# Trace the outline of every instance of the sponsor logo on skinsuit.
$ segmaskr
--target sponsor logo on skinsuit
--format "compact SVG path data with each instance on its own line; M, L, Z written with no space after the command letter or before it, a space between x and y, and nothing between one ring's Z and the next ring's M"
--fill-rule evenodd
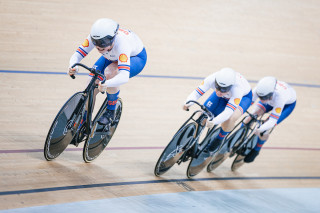
M280 114L279 113L281 112L281 108L277 108L275 109L276 113Z
M238 98L234 99L235 104L238 105L239 105L240 101L240 100L241 99Z
M83 43L82 46L84 47L88 47L89 46L89 42L87 38Z
M122 62L127 62L128 61L128 57L124 54L122 54L119 56L119 60Z

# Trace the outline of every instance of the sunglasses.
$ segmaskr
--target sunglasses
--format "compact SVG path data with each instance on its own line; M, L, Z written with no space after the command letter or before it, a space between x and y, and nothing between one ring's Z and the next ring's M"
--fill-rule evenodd
M222 93L224 93L229 92L232 86L232 85L225 87L221 87L217 82L216 80L215 83L215 88Z
M272 93L270 93L264 96L259 96L259 95L257 96L261 99L259 100L270 100L273 95L273 91Z
M100 39L94 39L92 36L91 38L94 45L99 47L104 48L112 45L113 41L115 40L115 36L112 36L114 37L108 35L108 36L105 37Z

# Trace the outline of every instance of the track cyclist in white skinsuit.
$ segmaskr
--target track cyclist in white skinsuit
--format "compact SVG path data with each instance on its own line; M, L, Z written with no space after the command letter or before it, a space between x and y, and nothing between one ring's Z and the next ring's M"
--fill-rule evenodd
M103 125L111 123L114 118L115 110L120 90L120 85L127 83L129 79L139 74L143 69L147 60L147 55L143 44L139 37L134 33L132 31L120 28L118 23L110 19L104 18L97 20L92 26L90 34L83 43L70 58L68 74L73 75L77 73L79 67L71 68L72 65L79 62L91 52L95 47L102 55L95 63L94 68L101 71L105 75L107 79L104 84L99 83L99 88L94 91L94 98L98 92L107 92L108 103L106 112L100 118L98 122Z
M244 162L248 163L253 162L259 153L263 145L269 137L270 131L267 131L279 124L291 114L295 107L296 103L296 92L291 86L286 83L281 81L277 81L274 77L269 76L261 79L256 86L253 91L253 103L258 99L260 100L256 103L252 113L256 115L262 115L267 112L271 111L269 118L265 123L255 130L255 134L259 136L257 144L253 150L244 158ZM248 117L244 122L248 122L251 118ZM261 137L261 133L263 133Z
M193 104L185 104L190 100L197 100L206 92L210 89L210 88L214 90L210 97L205 101L204 106L208 108L212 113L215 117L212 121L207 120L207 126L210 128L216 125L221 124L222 129L217 137L206 147L205 151L210 153L214 151L220 147L222 141L227 134L234 128L236 120L248 109L251 104L252 100L252 93L251 88L248 82L241 74L236 72L230 68L224 68L219 71L210 75L200 84L198 88L191 93L188 97L183 107L184 110L186 110Z

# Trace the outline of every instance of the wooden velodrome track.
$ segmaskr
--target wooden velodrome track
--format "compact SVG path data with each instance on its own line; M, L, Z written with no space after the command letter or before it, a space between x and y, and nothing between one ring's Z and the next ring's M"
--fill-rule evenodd
M83 0L53 0L0 0L0 89L0 210L98 199L190 191L201 191L235 189L295 188L320 188L320 183L319 102L320 82L319 68L320 64L320 2L316 0L278 0L216 1L204 0L151 1L135 0L112 1L96 0L93 4ZM185 173L187 164L175 166L160 179L153 175L154 166L160 154L175 132L190 114L180 108L189 93L198 86L202 78L226 66L231 67L244 75L253 85L263 76L272 75L281 80L292 83L297 92L298 99L295 111L283 124L278 126L258 158L253 164L244 165L238 172L230 172L231 160L227 161L213 173L202 172L192 181L187 181ZM82 161L82 143L78 148L70 146L60 157L50 163L44 159L42 150L47 132L58 110L72 94L83 89L88 77L79 74L74 81L66 75L69 58L89 33L92 23L100 17L109 17L119 22L122 27L130 29L137 33L144 42L148 55L148 62L140 77L133 78L126 85L122 86L120 95L124 102L124 108L120 124L107 150L94 162L87 164ZM82 62L91 66L100 55L95 49ZM100 104L105 96L99 95Z

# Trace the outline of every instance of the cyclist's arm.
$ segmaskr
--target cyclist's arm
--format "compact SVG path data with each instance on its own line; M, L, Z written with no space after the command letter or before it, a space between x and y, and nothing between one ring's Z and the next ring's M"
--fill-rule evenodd
M71 56L69 63L69 68L70 68L76 63L78 63L84 58L81 56L76 52Z
M108 87L117 87L124 84L128 82L129 80L130 73L128 71L120 70L118 74L114 77L111 79L106 81L105 83L107 86Z
M71 57L69 61L69 69L73 64L78 63L85 57L89 54L89 53L94 47L94 46L91 39L90 35L89 35L82 44L83 45L80 45L76 51Z
M253 110L250 112L251 114L260 116L264 114L265 112L264 110L259 107L257 107L257 104L255 104ZM250 122L252 118L249 116L248 116L244 119L243 123L248 123Z
M271 113L267 122L266 122L259 128L260 132L262 132L268 130L272 128L276 125L281 114L284 106L284 102L283 104L279 103L281 104L278 104L274 107L273 108Z
M222 123L230 118L234 111L234 110L231 109L226 107L225 110L216 117L213 119L213 123L217 125Z
M218 124L222 123L230 118L233 113L238 107L240 103L243 96L242 92L237 88L233 88L232 91L232 96L229 100L223 112L218 115L218 116L213 119L214 124Z
M116 76L111 79L107 80L105 84L108 86L106 87L117 87L124 84L128 82L130 77L130 49L129 49L125 47L129 45L123 45L119 47L120 51L118 57L118 68L119 72Z
M215 74L212 74L203 80L199 86L188 96L186 102L190 100L197 100L206 92L211 88L215 88L214 87Z

